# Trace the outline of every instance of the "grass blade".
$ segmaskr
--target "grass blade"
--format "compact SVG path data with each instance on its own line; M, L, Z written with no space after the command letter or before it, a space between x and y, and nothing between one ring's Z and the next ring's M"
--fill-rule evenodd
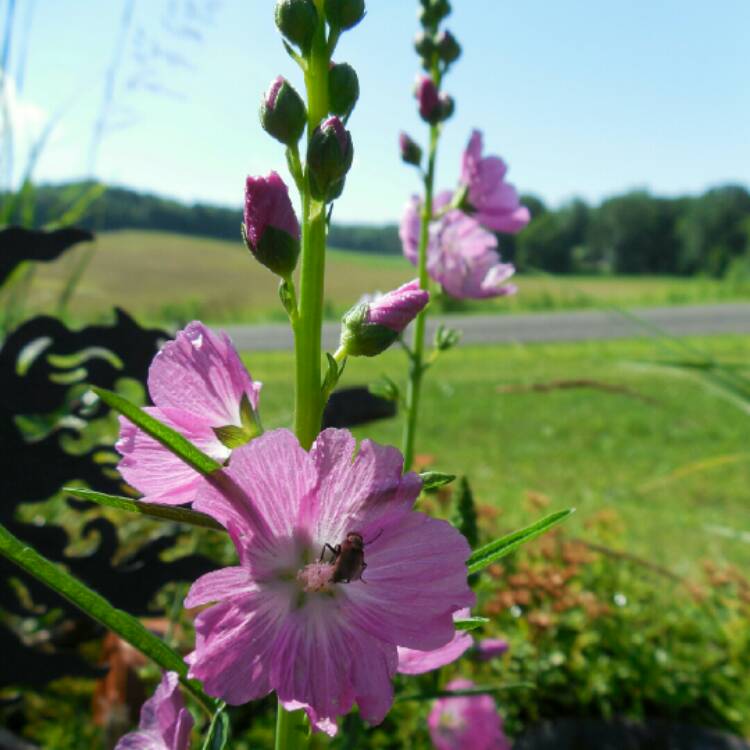
M48 560L10 533L4 526L0 525L0 553L101 624L118 635L165 670L176 672L185 686L210 713L213 709L215 702L204 694L196 682L187 679L188 668L182 657L159 638L146 629L138 619L127 613L112 606L108 601L57 565Z
M220 464L204 453L176 431L152 417L139 407L118 394L108 390L96 387L91 387L97 396L111 408L124 416L201 474L207 475L221 469Z
M78 499L92 502L108 507L135 513L162 520L177 522L210 529L225 531L224 527L208 515L188 509L161 504L150 503L125 497L106 494L82 488L63 488L64 492Z
M469 574L476 573L497 560L505 556L524 544L539 536L564 520L573 513L575 509L566 509L552 514L523 529L519 530L487 544L473 552L467 563Z

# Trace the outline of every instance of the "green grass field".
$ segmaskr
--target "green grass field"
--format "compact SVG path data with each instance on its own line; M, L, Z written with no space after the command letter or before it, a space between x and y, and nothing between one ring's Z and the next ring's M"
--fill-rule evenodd
M530 492L548 498L550 510L574 506L579 510L567 526L578 534L586 535L586 525L600 510L616 511L623 523L620 547L683 574L692 572L699 561L709 559L734 563L747 570L750 565L750 478L750 417L716 393L705 389L691 378L669 376L666 371L641 365L664 354L653 341L621 341L608 343L536 345L459 348L443 356L427 376L418 453L429 455L436 470L469 474L478 502L501 509L500 523L508 529L531 522L543 512L528 500ZM266 383L262 398L263 418L267 428L291 423L292 376L291 355L284 353L246 354L251 374ZM350 360L342 385L366 384L385 372L401 383L406 365L401 351L391 351L376 360ZM750 361L750 340L737 335L692 340L715 355L735 361ZM401 418L356 429L358 435L399 446ZM527 392L531 384L582 378L624 389L615 393L593 387Z
M177 322L198 318L214 323L285 319L277 298L277 279L253 260L240 242L227 242L165 233L125 231L99 234L94 254L70 305L68 317L77 322L99 319L116 304L151 322ZM556 277L522 276L518 280L520 292L516 297L459 306L467 312L490 311L505 312L587 308L614 304L624 307L710 302L750 298L750 287L711 279L682 279L663 277ZM326 316L338 317L364 293L393 288L416 275L412 266L401 257L375 256L331 249L328 255ZM53 311L66 280L86 249L82 246L53 264L39 264L28 304L32 311Z

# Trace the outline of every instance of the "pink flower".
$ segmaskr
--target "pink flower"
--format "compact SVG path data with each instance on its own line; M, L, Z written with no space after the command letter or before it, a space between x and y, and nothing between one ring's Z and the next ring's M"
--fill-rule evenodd
M443 698L436 700L428 717L428 727L433 744L437 750L511 750L511 746L502 729L502 721L493 698L489 695L477 695ZM473 683L467 680L457 679L445 686L449 690L466 690L473 687Z
M509 645L505 639L497 638L486 638L480 640L477 645L477 649L476 656L479 661L488 661L502 655L508 651Z
M239 565L205 575L192 586L185 603L188 608L217 602L196 617L196 649L188 658L191 676L201 680L206 691L232 704L243 704L274 691L290 707L305 706L316 725L329 730L337 716L347 713L356 701L366 722L380 723L393 702L392 678L396 672L399 646L427 650L439 649L454 637L453 613L475 601L466 581L467 541L449 524L411 510L422 486L417 474L402 475L403 459L398 450L363 441L358 451L349 431L329 429L320 434L309 453L302 449L293 434L286 430L271 431L233 452L225 491L210 487L193 506L217 518L229 531L239 554Z
M148 387L154 406L145 409L148 413L175 429L221 464L229 458L233 447L250 439L257 428L253 422L258 405L261 383L253 382L227 335L214 333L200 322L194 321L176 335L175 340L166 343L154 359L149 370ZM147 501L173 505L192 502L203 481L202 477L159 443L137 428L125 418L120 419L120 438L116 446L122 457L118 467L125 480L143 493Z
M178 675L174 672L166 672L163 677L153 696L142 707L140 716L139 729L124 736L118 742L114 750L190 750L190 736L193 725L193 718L185 707L179 688Z
M514 294L517 289L514 285L506 283L516 270L512 265L501 262L497 252L497 240L495 236L481 227L476 220L457 210L450 210L430 225L427 253L428 272L431 278L442 285L446 292L457 299L469 298L478 299ZM418 253L421 218L421 203L419 197L413 196L408 203L401 224L400 233L405 255L414 265L418 265ZM448 191L436 196L433 210L437 213L450 203L452 196Z
M516 233L525 227L531 218L527 208L521 205L515 188L503 180L508 168L503 160L494 156L482 158L483 145L481 131L475 130L463 155L462 164L461 182L468 190L468 208L480 224L492 230L507 233Z
M474 639L466 632L457 630L452 640L440 648L430 651L423 651L401 647L398 648L398 672L402 674L415 675L422 674L437 669L455 661L463 655L472 645ZM454 613L454 619L470 617L470 610L466 608Z

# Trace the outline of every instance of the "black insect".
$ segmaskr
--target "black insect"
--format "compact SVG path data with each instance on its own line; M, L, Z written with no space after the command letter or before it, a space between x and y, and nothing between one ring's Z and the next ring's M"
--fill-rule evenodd
M321 554L321 562L327 549L333 554L334 571L331 580L335 583L348 583L359 580L363 581L362 576L367 566L364 556L365 543L362 534L358 532L348 532L344 542L334 547L326 542ZM369 544L380 536L381 531L374 539L370 540Z

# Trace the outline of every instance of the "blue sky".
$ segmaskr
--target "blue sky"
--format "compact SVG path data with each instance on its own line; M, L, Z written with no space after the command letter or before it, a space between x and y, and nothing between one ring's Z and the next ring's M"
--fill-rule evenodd
M750 15L749 0L600 0L523 0L455 0L449 25L465 48L445 85L457 100L457 112L446 128L440 152L439 183L448 187L457 177L461 151L473 127L484 129L487 148L510 163L510 177L520 190L533 192L554 205L577 195L591 201L631 188L644 187L661 194L693 193L722 182L750 183L750 103L747 44ZM256 113L261 93L278 72L302 87L297 69L284 53L273 23L273 0L17 0L9 71L16 79L16 176L29 140L51 116L60 119L36 167L36 179L57 181L87 176L91 168L90 146L125 7L133 3L132 25L123 43L107 128L92 164L98 178L188 200L240 206L245 175L284 169L283 149L260 129ZM369 0L366 21L343 37L336 58L356 66L363 94L350 124L355 143L356 161L336 213L338 221L395 221L410 192L417 188L416 175L400 163L395 142L402 127L423 141L426 129L415 113L411 90L418 64L410 43L416 30L417 0ZM8 2L0 2L4 21Z

